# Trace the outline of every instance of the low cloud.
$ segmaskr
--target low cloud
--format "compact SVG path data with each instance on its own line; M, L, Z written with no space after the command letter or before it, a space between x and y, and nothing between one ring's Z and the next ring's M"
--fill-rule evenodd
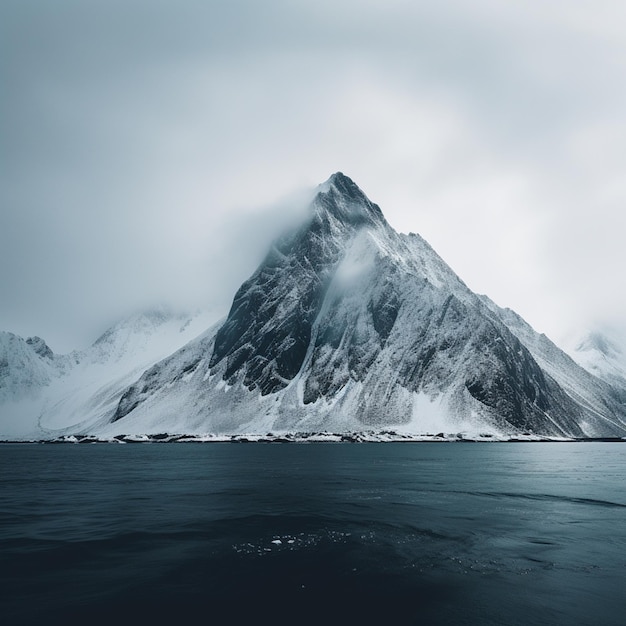
M310 189L337 170L347 173L382 209L394 228L422 234L471 287L520 312L539 330L554 336L563 328L626 319L626 303L618 279L626 260L620 237L624 230L624 131L626 46L621 31L625 10L613 2L496 2L492 0L428 2L319 2L306 6L282 1L213 3L91 2L4 2L0 11L1 77L7 91L0 104L0 201L0 328L24 334L42 334L56 350L72 349L95 338L110 318L166 298L181 306L210 305L227 308L235 289L252 271L298 202L276 203L298 189Z

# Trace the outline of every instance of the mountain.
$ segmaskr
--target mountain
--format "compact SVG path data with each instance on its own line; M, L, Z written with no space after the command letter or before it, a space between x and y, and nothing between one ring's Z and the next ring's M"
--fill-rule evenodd
M0 402L5 402L35 394L43 387L49 384L56 373L56 369L53 364L53 353L41 338L35 337L26 340L12 333L6 332L0 332Z
M544 334L539 334L513 310L500 308L485 296L480 296L529 350L539 365L573 398L593 412L604 415L607 420L613 421L617 434L623 423L623 414L626 409L626 379L608 375L601 374L590 366L590 362L577 357L575 351L572 356L561 349ZM607 407L614 411L615 418L611 418L611 414L606 412ZM584 432L589 432L587 422L582 422Z
M66 410L44 408L40 422L49 434L95 434L102 437L148 433L251 433L393 431L400 433L453 433L513 436L524 434L558 437L626 436L626 406L617 388L586 371L513 312L473 293L420 236L399 234L386 221L383 214L348 177L338 172L318 188L305 222L278 239L254 274L237 290L228 317L131 379L133 368L106 385L101 377L98 389L89 389L70 420ZM104 358L112 373L119 369L106 349Z
M103 432L186 432L347 431L392 429L413 432L459 432L532 433L557 436L605 436L625 433L626 412L611 387L593 377L526 325L512 323L507 314L472 292L419 235L396 234L380 211L349 178L338 172L317 190L307 223L276 241L259 269L238 289L226 322L149 370L123 394L113 415L100 415Z
M596 330L568 335L564 340L564 348L577 363L596 376L623 392L624 401L626 402L626 343L619 333L611 329Z
M96 410L115 410L121 392L148 368L182 346L204 329L210 318L205 314L175 314L162 309L153 309L127 318L116 323L86 349L63 355L54 354L42 338L36 337L25 339L11 333L0 332L0 439L53 437L60 433L77 432L93 421L88 418Z

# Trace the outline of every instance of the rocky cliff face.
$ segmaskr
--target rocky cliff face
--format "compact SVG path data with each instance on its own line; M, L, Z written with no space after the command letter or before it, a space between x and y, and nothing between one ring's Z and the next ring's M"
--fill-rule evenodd
M565 357L552 343L548 350L529 326L510 320L507 312L471 292L421 237L396 233L385 220L382 213L349 178L338 172L319 188L306 223L274 243L264 262L236 294L228 317L220 327L153 367L125 391L105 430L191 432L262 432L268 430L355 430L393 428L415 432L468 430L574 436L625 435L626 412L611 390Z
M242 372L244 385L251 391L258 388L263 395L283 389L300 372L312 339L313 326L319 315L336 269L346 251L346 246L361 229L388 228L378 207L372 204L351 180L341 175L336 175L328 186L318 194L310 221L294 233L276 242L264 262L255 273L237 292L228 318L217 334L210 362L211 368L226 360L225 378L235 380L237 374Z

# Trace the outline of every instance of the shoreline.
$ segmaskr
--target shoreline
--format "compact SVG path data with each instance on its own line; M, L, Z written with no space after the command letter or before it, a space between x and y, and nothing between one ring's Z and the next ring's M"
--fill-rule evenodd
M577 438L544 436L528 434L506 436L486 434L475 436L468 436L461 434L407 434L390 431L368 432L331 433L327 432L302 433L232 434L221 435L211 434L171 434L167 433L132 435L121 434L111 437L102 437L94 435L65 435L48 439L8 439L0 440L0 444L43 444L47 445L68 444L154 444L177 443L259 443L263 444L290 443L300 444L311 443L595 443L626 443L626 437L581 437Z

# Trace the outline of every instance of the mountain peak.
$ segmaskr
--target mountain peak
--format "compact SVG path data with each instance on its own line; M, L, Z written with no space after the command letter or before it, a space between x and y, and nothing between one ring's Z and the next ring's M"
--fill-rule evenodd
M258 269L238 289L227 318L164 359L172 344L181 346L180 335L187 323L158 310L118 325L89 351L49 363L32 350L40 343L0 333L0 400L37 392L50 384L53 389L29 415L33 430L57 431L106 434L165 432L191 433L344 432L396 429L410 433L454 433L564 437L623 437L626 432L626 390L621 359L595 358L599 348L609 352L608 341L594 338L591 355L601 367L585 372L548 340L537 335L521 318L472 293L422 238L397 234L378 209L351 179L338 171L319 187L309 207L308 219L278 239ZM57 403L56 380L64 376L63 367L77 373L65 399ZM97 365L92 383L86 366ZM152 363L137 380L135 372Z
M52 351L43 339L37 336L26 338L26 343L41 357L51 359L54 355Z
M386 225L386 221L378 205L372 203L369 199L353 180L341 172L336 172L325 182L318 186L318 190L314 203L318 208L330 213L336 218L345 223L353 225L367 224L374 225Z
M618 345L612 341L605 335L599 332L590 332L580 340L576 348L577 351L584 352L596 351L607 357L614 357L620 355L621 351Z
M356 198L366 196L353 180L341 172L338 171L331 175L320 187L325 191L329 190L332 187L344 195Z

